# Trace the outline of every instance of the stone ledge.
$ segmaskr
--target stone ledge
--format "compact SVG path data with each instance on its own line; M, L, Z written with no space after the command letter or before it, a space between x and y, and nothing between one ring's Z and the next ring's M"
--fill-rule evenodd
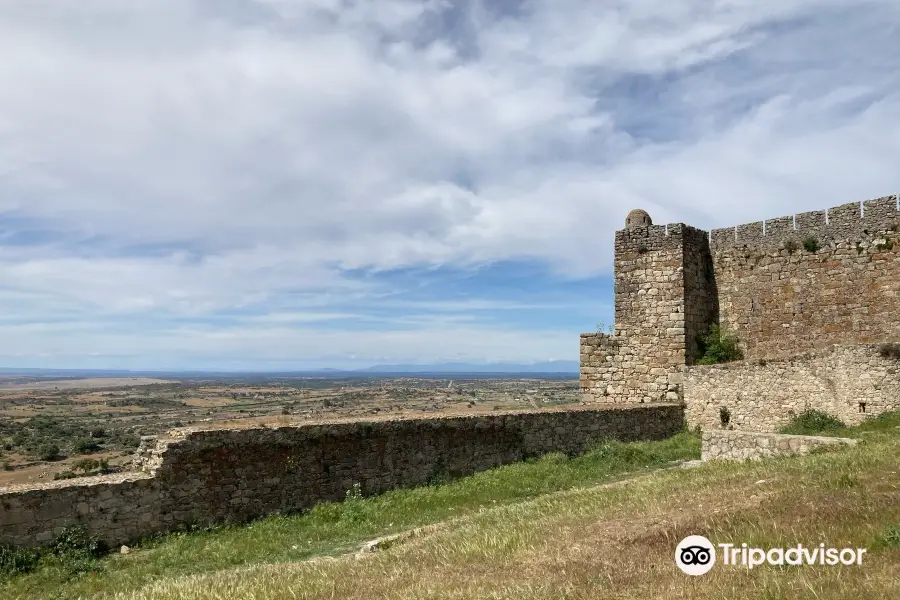
M851 446L858 444L858 440L847 438L762 433L737 430L709 430L703 432L701 457L703 461L716 460L757 460L779 456L805 455L817 448L840 445Z

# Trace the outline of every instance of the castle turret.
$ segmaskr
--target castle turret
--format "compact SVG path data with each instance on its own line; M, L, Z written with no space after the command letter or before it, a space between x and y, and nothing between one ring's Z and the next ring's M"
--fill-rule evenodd
M677 399L677 388L684 365L693 364L697 357L697 336L715 322L717 301L707 232L681 224L654 226L648 212L638 209L628 213L625 225L615 236L615 335L589 334L582 336L582 391L596 399L617 402L651 402Z

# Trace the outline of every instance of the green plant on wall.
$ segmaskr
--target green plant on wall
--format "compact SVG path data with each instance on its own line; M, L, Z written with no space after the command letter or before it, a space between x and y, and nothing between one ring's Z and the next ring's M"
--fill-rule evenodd
M720 423L723 428L727 428L730 422L731 414L730 410L726 406L722 406L719 411Z
M725 363L743 359L743 353L739 345L739 341L736 335L723 330L718 324L713 324L707 332L698 336L699 357L696 363L703 365Z
M790 238L785 240L783 246L785 250L792 254L799 249L799 245L797 241Z
M839 430L846 427L844 423L839 419L824 412L812 409L805 409L802 413L795 415L787 425L781 428L779 432L785 434L808 435L815 435L826 432Z
M886 343L879 346L879 353L882 358L887 358L896 360L900 360L900 343Z
M804 249L808 252L816 252L821 248L821 244L817 238L813 236L808 236L804 238L803 243Z
M603 333L605 328L607 330L609 335L613 335L615 332L615 326L611 324L607 326L602 321L597 324L597 333Z

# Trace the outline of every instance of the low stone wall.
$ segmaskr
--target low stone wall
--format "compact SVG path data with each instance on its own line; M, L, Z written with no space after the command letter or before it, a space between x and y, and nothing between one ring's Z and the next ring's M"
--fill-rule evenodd
M730 430L709 430L702 433L702 460L757 460L770 457L808 454L812 449L838 445L855 445L857 440L845 438L793 435L788 435Z
M551 452L579 453L602 439L636 440L662 439L678 432L684 426L682 409L677 405L657 404L649 406L541 410L459 417L347 422L279 427L220 430L180 429L159 440L146 440L135 459L141 471L129 474L61 481L45 484L0 488L0 542L29 547L47 543L67 525L78 523L113 546L151 533L171 531L187 524L204 525L243 521L277 512L303 510L323 501L339 500L358 482L365 495L424 484L438 476L457 477Z
M730 413L730 426L745 431L775 431L787 423L793 416L808 408L823 411L839 418L848 424L855 424L886 411L900 409L900 359L881 357L880 345L855 345L851 346L833 346L819 352L777 360L752 360L716 365L687 367L684 376L684 396L686 419L691 427L721 428L720 408L727 408Z

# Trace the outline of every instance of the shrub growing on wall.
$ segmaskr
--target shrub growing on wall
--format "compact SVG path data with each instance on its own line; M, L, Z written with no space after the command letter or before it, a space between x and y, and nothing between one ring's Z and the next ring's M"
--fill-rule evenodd
M792 254L799 249L799 245L797 241L793 239L785 239L783 246L785 250Z
M730 410L726 407L722 406L719 411L720 421L723 428L725 428L729 425L731 417Z
M736 335L723 330L719 325L714 323L706 333L698 336L698 341L700 356L696 363L703 365L724 363L743 359L743 353L739 346L739 341Z
M900 344L896 343L884 343L879 348L879 353L881 357L885 358L889 358L893 359L900 360Z

